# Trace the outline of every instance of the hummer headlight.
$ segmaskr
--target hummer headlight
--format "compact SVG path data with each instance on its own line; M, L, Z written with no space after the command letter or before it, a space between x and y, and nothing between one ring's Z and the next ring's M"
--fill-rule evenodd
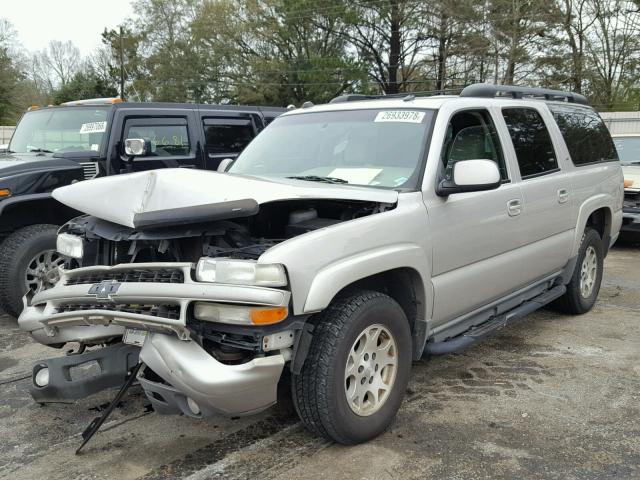
M280 287L288 285L285 270L282 264L260 264L254 261L246 260L201 258L197 264L196 273L196 280L203 282L209 282L270 287Z
M80 237L75 235L64 233L62 233L57 235L56 247L57 251L63 255L73 258L80 259L83 257L83 239Z

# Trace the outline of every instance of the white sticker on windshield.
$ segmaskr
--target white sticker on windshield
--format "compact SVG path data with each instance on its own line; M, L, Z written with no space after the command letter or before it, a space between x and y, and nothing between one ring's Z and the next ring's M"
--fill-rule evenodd
M81 134L102 133L106 131L107 121L101 121L103 122L98 122L86 123L82 124L79 133Z
M367 185L383 170L379 168L361 168L358 167L354 168L337 168L330 172L328 176L342 179L351 184Z
M398 122L417 123L421 123L424 117L425 112L416 111L396 110L389 111L382 111L377 114L375 118L374 122Z

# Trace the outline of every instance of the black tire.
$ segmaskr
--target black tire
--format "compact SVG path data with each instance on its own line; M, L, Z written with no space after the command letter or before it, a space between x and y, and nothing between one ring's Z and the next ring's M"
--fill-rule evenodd
M23 308L22 299L27 290L25 283L25 276L28 264L33 258L41 252L55 249L58 226L47 224L36 224L19 229L6 238L0 247L0 309L17 319Z
M342 444L356 444L372 439L384 431L394 418L403 400L410 374L412 354L411 334L407 319L402 309L392 298L380 292L359 290L337 299L325 310L312 319L315 325L311 346L300 375L292 375L292 394L295 408L304 425L313 433ZM377 411L367 416L358 416L348 404L345 388L345 369L350 351L355 342L367 328L378 323L390 331L396 345L397 367L395 378L385 400Z
M582 314L588 312L592 308L596 301L600 288L603 272L604 249L602 240L598 232L591 228L587 228L584 233L582 238L577 261L573 274L570 281L567 285L567 292L553 304L557 309L565 313L574 314ZM595 281L590 295L584 297L581 292L581 281L582 267L587 251L591 247L594 249L597 257L597 271Z

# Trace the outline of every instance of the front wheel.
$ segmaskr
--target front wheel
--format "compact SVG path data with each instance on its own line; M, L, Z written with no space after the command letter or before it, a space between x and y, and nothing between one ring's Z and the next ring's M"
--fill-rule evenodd
M372 439L384 431L394 418L401 404L408 381L411 367L412 347L409 324L401 307L391 298L383 293L361 290L338 299L314 319L315 328L311 347L300 375L292 375L292 390L295 407L305 426L314 433L342 444L356 444Z
M36 224L19 229L6 238L0 247L0 308L10 315L17 318L23 309L22 298L27 291L38 292L52 287L59 279L58 268L64 263L64 259L56 252L56 244L57 226L46 224Z
M572 314L582 314L590 311L596 301L600 288L603 272L604 255L603 243L598 232L591 228L587 228L583 235L577 261L572 278L568 284L566 293L554 303L561 311Z

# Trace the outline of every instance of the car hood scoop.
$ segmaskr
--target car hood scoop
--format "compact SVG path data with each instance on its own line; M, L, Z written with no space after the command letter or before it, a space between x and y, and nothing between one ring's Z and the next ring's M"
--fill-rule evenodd
M294 180L275 180L206 171L179 168L149 171L101 178L80 182L54 190L53 197L65 205L90 215L115 223L133 228L154 228L254 215L261 204L282 200L327 199L376 202L392 204L397 202L398 195L396 191L344 185L333 185Z

